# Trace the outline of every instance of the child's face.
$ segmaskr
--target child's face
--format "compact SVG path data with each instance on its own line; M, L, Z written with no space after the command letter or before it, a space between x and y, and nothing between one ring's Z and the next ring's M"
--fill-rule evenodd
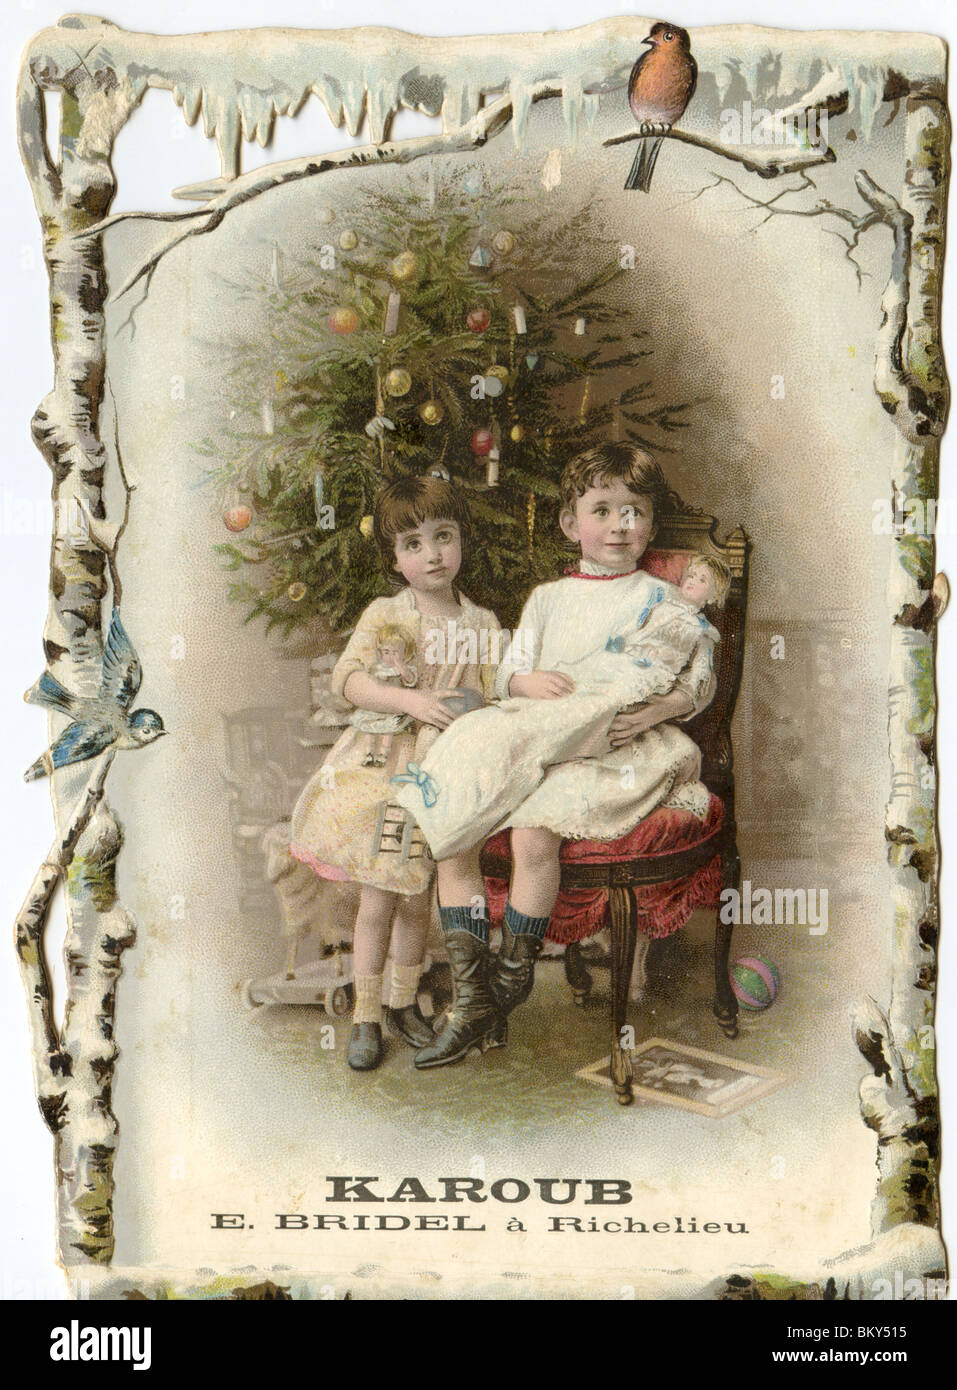
M578 498L574 509L564 509L560 519L561 528L567 537L580 545L582 558L614 570L627 572L635 568L655 532L653 499L649 496L634 493L622 479L611 479L607 484L601 483L589 488Z
M449 588L457 575L462 563L462 546L459 526L455 521L443 519L426 519L413 530L401 532L395 538L395 568L412 588L427 593L441 592Z
M382 664L390 666L396 666L400 663L402 655L397 647L391 643L379 644L378 651Z
M714 577L711 572L706 566L698 564L690 567L686 572L679 587L686 599L697 607L702 606L716 598L716 585Z

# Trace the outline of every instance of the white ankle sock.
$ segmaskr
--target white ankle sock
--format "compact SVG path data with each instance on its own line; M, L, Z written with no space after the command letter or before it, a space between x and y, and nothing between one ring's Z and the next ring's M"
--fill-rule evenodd
M389 1007L395 1009L405 1008L415 1003L417 987L421 972L421 964L406 966L393 962Z
M354 976L355 1002L352 1021L356 1024L364 1022L382 1024L382 993L383 975Z

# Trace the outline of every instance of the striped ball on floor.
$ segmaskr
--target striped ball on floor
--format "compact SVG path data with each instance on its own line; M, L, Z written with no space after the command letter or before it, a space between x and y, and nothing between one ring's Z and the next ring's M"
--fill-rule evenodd
M777 969L771 961L764 956L751 955L738 958L729 969L733 991L741 1006L746 1010L759 1011L768 1008L776 998L780 985Z

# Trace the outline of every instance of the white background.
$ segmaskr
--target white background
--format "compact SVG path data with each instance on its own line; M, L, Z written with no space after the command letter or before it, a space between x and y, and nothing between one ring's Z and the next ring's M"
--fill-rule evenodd
M0 914L8 925L0 958L0 1032L5 1060L1 1077L4 1126L0 1165L0 1299L62 1297L62 1281L54 1265L52 1142L36 1109L28 1057L26 1012L11 942L12 923L34 872L52 842L52 817L45 784L24 785L21 772L44 746L45 717L20 699L42 668L41 634L47 605L50 479L46 466L29 438L29 417L52 383L45 276L37 220L15 146L14 92L20 53L31 35L68 12L67 0L7 0L0 20L4 69L0 152L6 187L0 210L6 333L0 389L3 453L0 487L0 576L5 644L0 671L0 707L11 737L0 741ZM306 28L401 24L404 29L441 35L571 28L618 13L641 13L633 6L609 0L491 0L481 5L452 7L447 0L409 0L397 10L394 0L180 0L160 6L140 0L113 0L104 7L107 17L127 28L176 33L267 24ZM119 192L114 209L171 207L170 188L219 173L215 145L203 139L199 125L189 131L166 93L151 93L116 148ZM942 0L806 0L796 16L772 0L754 0L742 5L687 1L666 17L685 26L739 22L780 24L799 17L802 27L926 31L948 38L957 28L954 9ZM939 741L942 839L946 848L957 817L957 718L946 703L957 669L957 610L941 627L938 671L942 710ZM957 1070L957 1024L954 1020L957 973L949 943L949 903L957 900L957 881L945 849L938 1029L946 1133L954 1122L948 1089ZM277 158L337 146L344 137L323 120L277 123ZM944 440L941 497L954 498L950 477L957 440L953 425ZM940 535L938 564L957 584L957 539ZM957 354L953 294L945 296L945 350ZM955 1231L946 1195L955 1190L951 1163L945 1167L945 1239ZM22 531L25 503L35 519L29 534Z

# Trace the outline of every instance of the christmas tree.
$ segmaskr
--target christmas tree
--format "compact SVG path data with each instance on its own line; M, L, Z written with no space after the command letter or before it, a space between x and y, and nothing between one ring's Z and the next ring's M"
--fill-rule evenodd
M629 265L619 246L600 235L592 203L563 218L549 211L529 217L529 203L503 188L488 190L474 165L464 179L404 179L400 187L371 187L351 214L318 208L312 243L293 256L275 246L265 280L244 286L259 331L235 348L224 388L225 420L220 440L204 440L198 451L217 460L207 479L217 487L225 525L235 537L216 547L237 577L229 597L286 634L320 614L336 630L346 630L373 597L387 591L371 538L371 511L377 492L396 477L441 470L468 493L476 537L461 586L511 626L532 584L559 575L569 558L556 524L558 485L564 463L575 453L611 438L628 439L660 451L686 406L657 404L640 365L650 355L622 293Z

